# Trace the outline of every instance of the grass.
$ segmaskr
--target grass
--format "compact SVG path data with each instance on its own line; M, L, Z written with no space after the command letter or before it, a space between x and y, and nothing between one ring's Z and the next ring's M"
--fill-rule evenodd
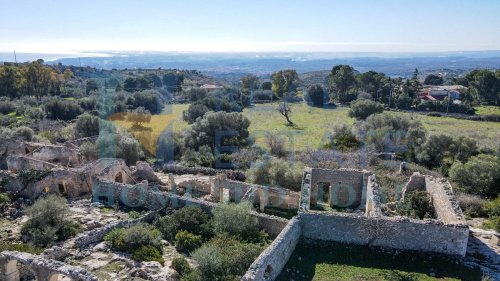
M297 125L294 127L287 126L284 117L279 114L275 109L278 104L259 104L244 110L244 115L250 119L251 123L249 129L251 136L253 136L256 144L262 147L267 147L265 140L265 136L267 132L277 133L287 137L288 150L302 151L307 148L319 148L326 142L335 125L347 124L351 125L355 124L355 119L348 117L348 108L344 107L340 107L335 109L312 107L304 103L300 104L292 104L292 109L291 120ZM432 117L416 113L396 112L400 116L404 116L421 121L424 127L428 130L429 134L443 134L453 136L466 136L477 140L481 148L496 148L500 137L500 122L483 122L459 119L448 117Z
M292 110L291 119L295 124L294 128L287 126L284 118L276 109L277 103L271 104L261 104L245 109L243 113L251 122L249 129L250 133L255 139L256 144L265 148L265 137L267 132L276 133L287 137L287 149L300 151L309 147L313 148L317 148L326 142L330 133L335 125L346 124L352 125L355 121L347 116L347 108L330 109L313 107L303 103L297 104L292 104Z
M500 115L500 106L476 106L478 107L474 107L475 113L475 114L480 115L489 115L493 114L496 115Z
M156 115L152 115L150 121L147 123L142 123L140 127L134 126L134 122L128 121L127 118L127 113L116 113L107 118L112 121L120 127L127 129L151 154L156 155L156 144L159 137L169 126L172 126L173 131L180 131L186 128L188 124L182 120L182 111L187 109L188 105L184 104L176 104L172 105L167 105L161 114Z
M329 243L328 246L310 245L299 244L286 265L277 279L278 281L301 280L327 281L332 280L356 281L361 280L395 280L422 280L426 281L439 280L481 280L481 273L479 269L470 269L462 264L458 264L444 257L433 257L432 259L412 253L403 253L395 254L379 252L364 246L347 245L338 243Z

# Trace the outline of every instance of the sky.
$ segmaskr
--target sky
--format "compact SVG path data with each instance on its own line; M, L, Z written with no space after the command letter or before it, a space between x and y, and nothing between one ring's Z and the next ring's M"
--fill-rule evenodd
M0 52L65 53L112 51L173 51L196 52L423 52L500 50L500 0L321 0L150 0L93 0L77 1L35 0L0 0Z

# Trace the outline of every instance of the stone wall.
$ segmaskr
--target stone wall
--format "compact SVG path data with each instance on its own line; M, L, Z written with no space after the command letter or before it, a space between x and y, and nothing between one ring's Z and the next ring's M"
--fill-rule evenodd
M367 245L379 247L406 250L413 250L425 252L430 252L460 256L464 256L466 251L468 236L468 230L467 226L461 225L446 225L441 222L434 220L426 220L422 221L399 217L384 217L378 218L346 213L316 212L309 212L300 214L300 219L303 231L302 234L304 241L333 241L352 244Z
M53 281L58 280L61 275L69 278L74 281L98 281L97 277L82 268L66 264L62 262L53 260L42 256L38 256L22 252L8 251L0 252L0 280L15 281L20 280L20 273L16 265L20 263L29 268L29 269L35 276L36 280L45 281Z
M258 257L252 264L241 280L245 281L256 280L274 280L278 276L290 257L300 239L301 233L301 225L299 219L296 217L289 221L289 222L276 238Z
M226 174L227 178L245 182L246 178L245 174L241 171L234 170L230 170L216 169L204 167L183 167L185 166L166 164L168 165L164 165L162 169L164 173L181 174L179 175L188 174L201 174L205 175L214 176L220 174Z
M367 181L369 173L365 171L342 169L333 170L329 169L323 169L311 168L307 171L310 173L310 204L314 205L322 201L327 197L329 202L324 202L333 207L354 208L364 208L364 198L366 190ZM320 186L324 186L327 190L320 188Z
M437 215L437 219L445 223L450 224L466 224L466 222L462 212L454 195L451 184L444 178L437 178L430 176L425 176L425 187L427 191L431 196L433 204L435 210Z
M375 175L371 175L368 179L366 195L366 200L365 215L371 217L380 217L383 215L381 211L381 205L379 191L379 186L376 181Z

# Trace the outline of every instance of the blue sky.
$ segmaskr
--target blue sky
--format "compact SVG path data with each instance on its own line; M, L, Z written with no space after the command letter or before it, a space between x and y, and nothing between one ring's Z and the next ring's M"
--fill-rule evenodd
M136 0L87 0L83 1L19 0L0 0L0 51L63 53L106 50L129 51L190 51L213 52L391 52L465 51L478 50L500 50L500 0L343 0L253 0L249 1L229 0Z

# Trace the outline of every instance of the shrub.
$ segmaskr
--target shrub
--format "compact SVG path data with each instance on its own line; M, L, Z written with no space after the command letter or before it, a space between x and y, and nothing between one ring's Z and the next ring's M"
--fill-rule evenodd
M252 207L250 203L246 202L244 202L237 204L221 204L215 207L213 211L213 223L214 231L219 234L228 234L244 241L255 242L265 242L267 238L265 233L259 231L259 226L257 218L249 214Z
M16 111L16 107L14 103L5 98L1 98L3 99L0 99L0 113L3 114L8 114Z
M86 113L79 116L76 121L74 131L75 129L75 135L77 138L90 137L99 135L99 118L95 116Z
M118 228L113 230L104 236L104 240L110 244L111 248L117 250L131 253L136 250L144 246L152 246L161 251L161 234L159 230L148 224L144 223L139 223L134 225L127 228Z
M25 211L29 218L27 222L22 227L21 234L26 236L30 242L37 246L45 247L56 241L60 241L68 238L76 234L79 231L77 225L66 219L69 211L64 198L54 195L50 195L45 198L42 198L38 200L30 207Z
M332 149L336 149L340 151L344 151L345 152L354 150L359 147L360 143L356 136L350 127L346 125L342 125L334 128L334 132L331 136L330 134L329 143L326 144L326 148Z
M312 102L315 106L322 106L324 102L325 94L325 93L321 85L320 85L317 84L310 87L309 88L307 92L307 96Z
M135 165L136 162L144 158L144 153L139 142L135 139L131 137L125 136L121 136L118 142L117 151L117 157L124 159L127 165Z
M181 161L182 165L190 167L194 166L213 167L215 162L215 158L210 147L206 145L202 145L197 151L190 149L186 150L181 157Z
M174 241L175 237L178 232L183 230L196 235L201 235L204 240L207 240L213 236L209 223L210 217L200 207L188 206L177 210L172 215L161 217L158 221L156 225L161 232L164 238L169 241Z
M201 146L206 145L212 148L223 146L243 146L247 144L247 140L249 136L248 128L250 124L250 121L240 113L232 112L233 113L221 112L208 112L201 118L197 119L186 133L185 142L186 147L198 150ZM224 138L217 138L222 135Z
M267 133L266 136L266 142L270 149L270 153L278 157L282 157L286 156L285 141L285 139L281 136L271 133Z
M142 262L145 261L156 261L160 263L163 266L165 262L160 251L156 247L149 245L143 245L133 251L131 258L136 261Z
M98 147L97 143L90 142L86 142L81 145L79 150L81 155L88 161L90 161L98 159Z
M455 138L445 135L432 135L417 149L416 158L417 162L425 165L430 168L441 167L441 172L445 175L447 175L449 167L457 160L462 162L466 162L473 155L477 154L478 150L477 144L475 140L463 136Z
M25 112L25 116L32 120L42 120L44 117L44 112L41 108L37 108L29 107Z
M23 126L16 128L12 131L12 137L20 139L26 141L31 141L33 140L34 132L31 128Z
M172 261L171 266L174 270L178 272L180 276L186 276L191 272L191 268L187 260L183 257L175 257Z
M466 216L473 217L480 217L486 215L485 207L484 206L485 204L485 200L476 195L471 195L463 193L456 196L460 207L463 211Z
M431 200L429 196L426 191L415 190L417 191L413 191L406 195L404 202L398 204L397 209L398 214L410 217L419 219L430 218L435 218L435 211Z
M201 274L201 280L239 280L262 250L264 248L257 244L245 243L226 236L224 236L215 238L201 247L193 253L193 258L198 262L198 269Z
M45 105L45 110L46 114L49 119L57 120L58 119L67 121L72 120L83 113L82 109L79 105L72 101L52 99L48 101Z
M496 198L500 193L500 158L490 155L481 154L477 156L471 157L469 161L464 164L457 162L451 167L449 172L451 180L456 183L464 192L477 195L488 198Z
M136 92L131 96L127 98L126 103L128 105L133 109L140 107L147 109L151 114L159 114L162 110L163 106L158 97L158 92L154 90L144 90L146 91Z
M183 119L190 124L194 123L198 117L203 117L205 113L209 112L210 110L207 106L197 103L193 103L195 104L191 104L187 110L183 111Z
M141 214L139 212L135 211L131 211L128 213L129 217L129 218L134 219L135 219L139 218Z
M243 148L234 153L230 155L230 161L234 166L236 169L240 169L245 170L249 169L254 162L261 157L262 154L264 153L263 150L257 147L252 147L248 148Z
M486 202L484 208L487 213L490 217L500 216L500 196L496 198L496 199Z
M0 252L7 251L13 251L24 252L33 254L38 255L42 253L44 249L35 247L31 245L23 243L19 243L3 242L4 241L0 242Z
M265 89L261 90L253 91L250 95L251 102L252 101L266 101L277 100L278 98L274 96L274 94L270 89L268 90L263 90Z
M348 113L349 117L353 117L357 119L361 119L364 120L369 116L373 114L380 113L382 113L384 109L383 105L380 103L369 100L363 99L359 99L351 103L349 112Z
M303 166L296 162L289 162L283 159L271 158L267 158L256 162L248 169L246 173L248 181L256 184L277 186L296 191L299 191L301 187Z
M488 221L483 222L482 227L488 229L492 229L498 232L500 232L500 216L498 216L487 220Z
M190 253L201 246L202 241L202 237L198 235L195 235L184 230L178 232L175 236L175 242L174 242L177 250L181 252L185 252Z

